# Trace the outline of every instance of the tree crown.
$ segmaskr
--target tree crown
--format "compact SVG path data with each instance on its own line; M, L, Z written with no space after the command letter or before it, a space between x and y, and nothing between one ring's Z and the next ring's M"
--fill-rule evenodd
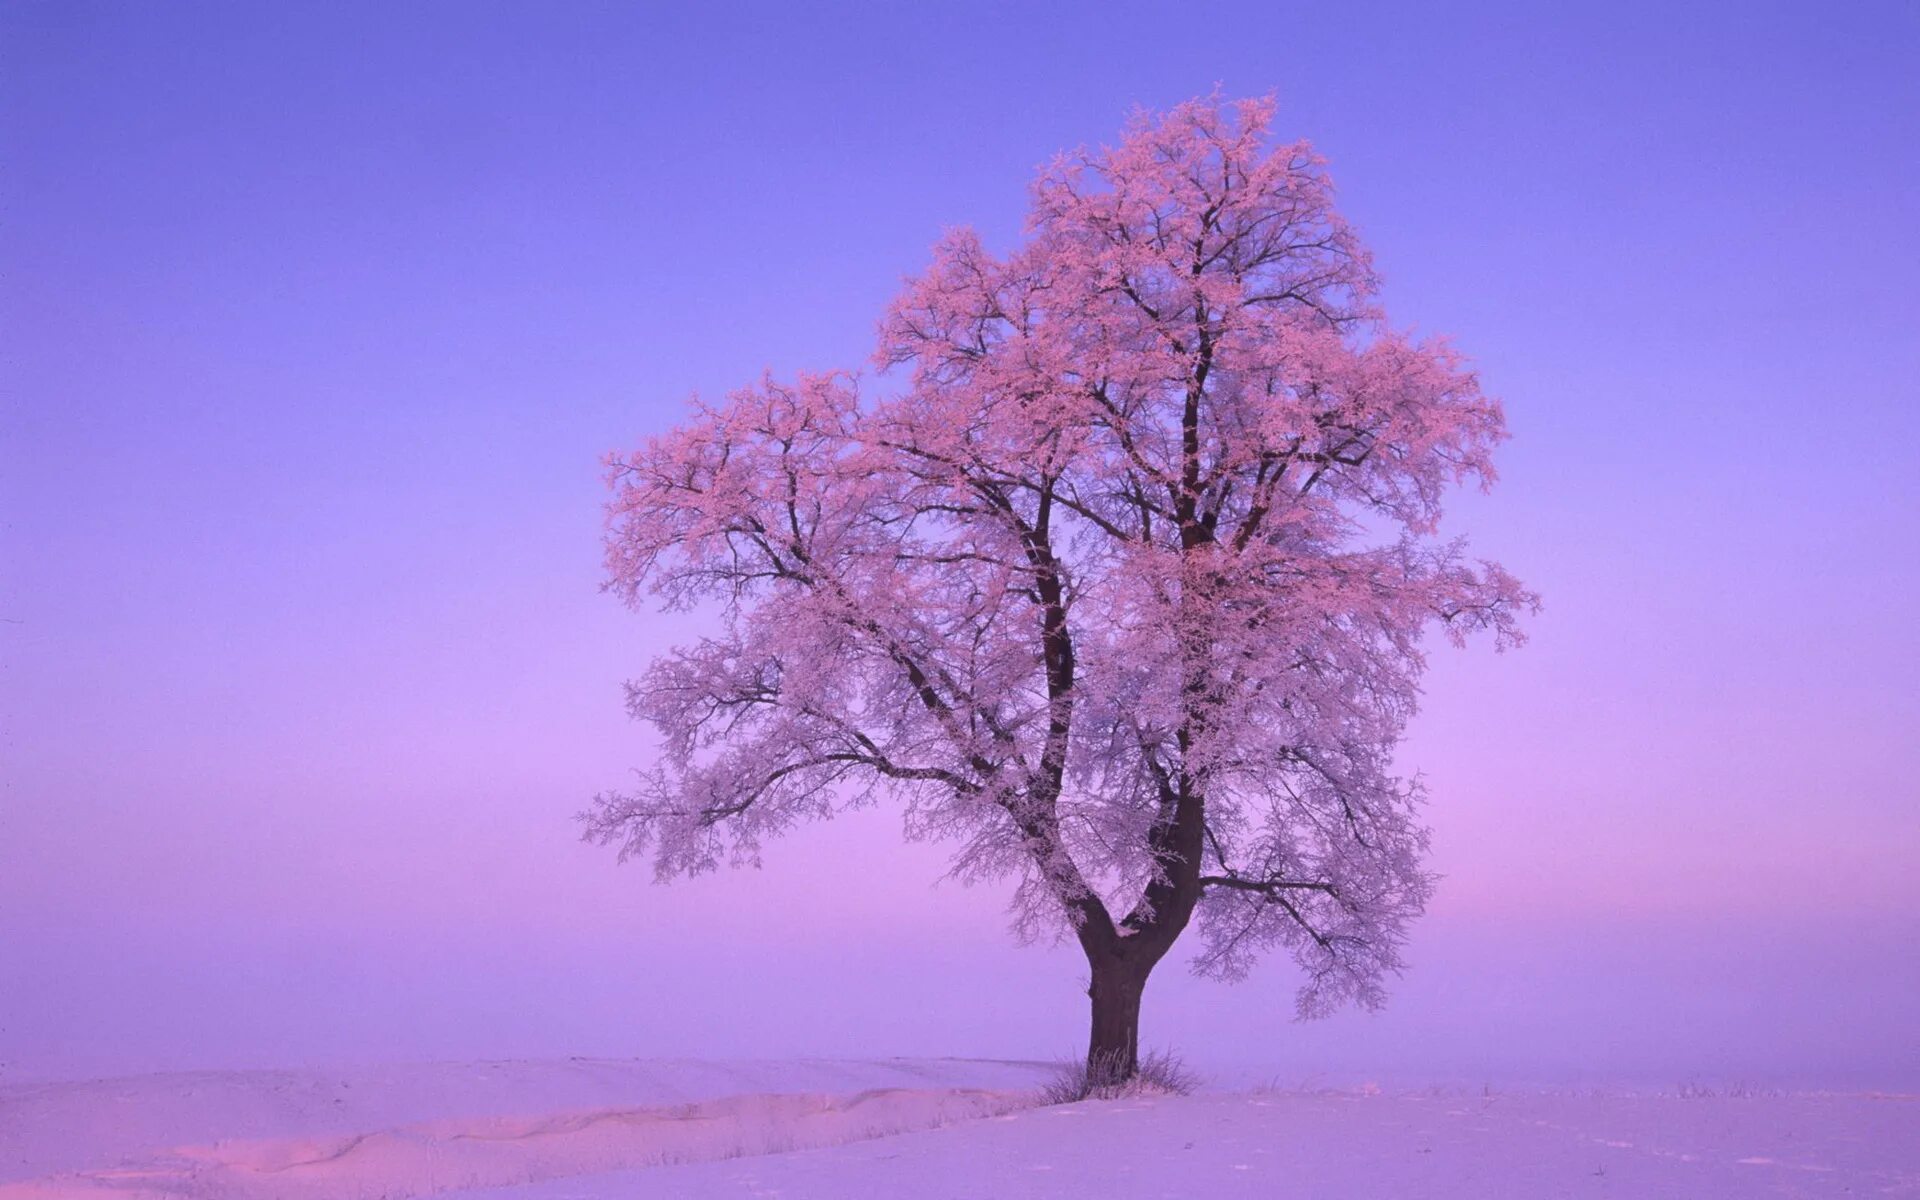
M1287 947L1307 971L1299 1008L1310 1015L1348 998L1377 1004L1409 923L1429 896L1417 783L1395 776L1390 758L1417 700L1425 630L1519 642L1515 616L1535 602L1506 572L1437 537L1447 487L1491 483L1503 416L1455 351L1386 324L1369 255L1334 209L1324 164L1305 143L1268 145L1272 103L1206 100L1135 118L1116 147L1060 157L1036 181L1025 240L1007 255L993 255L970 230L948 233L882 320L876 363L907 376L898 396L864 401L845 373L761 381L610 462L608 586L630 602L720 603L723 632L662 656L629 689L630 710L661 733L661 758L632 791L602 795L588 816L588 835L652 857L662 878L756 857L766 836L883 791L904 802L910 833L955 838L960 877L1017 876L1016 914L1029 933L1055 924L1099 952L1165 947L1194 916L1204 935L1197 968L1233 978L1265 947Z

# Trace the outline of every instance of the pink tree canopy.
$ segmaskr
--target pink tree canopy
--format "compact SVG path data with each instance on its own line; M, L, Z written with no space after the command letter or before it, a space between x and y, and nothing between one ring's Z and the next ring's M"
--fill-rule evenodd
M597 797L587 836L651 858L662 879L756 858L765 837L883 794L903 803L910 835L953 839L961 878L1015 877L1018 927L1068 932L1086 948L1098 993L1103 970L1139 980L1196 918L1199 972L1237 978L1262 951L1284 946L1305 971L1298 1012L1380 1003L1408 927L1431 893L1419 783L1394 774L1392 754L1416 705L1427 629L1518 644L1515 616L1536 602L1510 575L1437 535L1447 487L1490 484L1504 417L1456 352L1386 325L1369 256L1335 208L1323 161L1304 143L1270 146L1271 101L1203 101L1133 119L1117 147L1059 158L1035 182L1025 241L996 256L968 229L949 233L883 319L876 363L906 377L896 396L865 400L845 373L761 381L610 462L608 585L630 603L719 604L724 632L665 654L628 688L630 711L660 731L662 754L633 790Z

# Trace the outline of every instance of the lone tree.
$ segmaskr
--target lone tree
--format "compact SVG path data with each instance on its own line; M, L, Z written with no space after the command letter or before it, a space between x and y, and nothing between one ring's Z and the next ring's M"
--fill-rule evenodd
M909 835L956 839L960 878L1016 877L1016 927L1071 933L1090 964L1089 1077L1109 1082L1135 1073L1143 985L1190 922L1200 930L1196 971L1233 980L1265 949L1284 946L1305 972L1297 1012L1313 1017L1347 1001L1379 1006L1409 925L1430 894L1419 782L1395 776L1390 758L1417 701L1427 627L1518 643L1514 617L1535 601L1507 572L1435 537L1447 485L1490 482L1504 417L1454 351L1385 325L1369 256L1333 207L1323 163L1305 143L1270 146L1271 101L1204 101L1133 119L1117 147L1060 158L1037 178L1024 243L997 257L969 230L948 233L884 318L876 363L908 375L897 397L862 400L844 373L762 381L611 461L607 585L632 605L718 603L724 632L664 654L629 689L629 709L662 735L662 756L631 791L601 795L584 818L588 838L651 857L661 879L757 858L764 837L883 794L903 802Z

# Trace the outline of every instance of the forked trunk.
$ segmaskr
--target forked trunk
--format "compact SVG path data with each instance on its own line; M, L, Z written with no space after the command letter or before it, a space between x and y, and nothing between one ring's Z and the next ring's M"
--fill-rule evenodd
M1086 1068L1088 1085L1095 1088L1114 1086L1133 1078L1139 1066L1139 1022L1142 993L1152 966L1119 959L1093 964L1089 992L1091 1000L1091 1028Z
M1139 1074L1139 1023L1142 994L1148 977L1185 928L1197 904L1202 888L1199 875L1204 827L1203 801L1184 781L1178 793L1168 790L1165 798L1174 810L1173 820L1155 828L1151 846L1166 872L1148 883L1134 911L1116 927L1096 899L1092 915L1078 932L1090 966L1091 1025L1086 1074L1089 1087L1096 1089L1124 1083Z

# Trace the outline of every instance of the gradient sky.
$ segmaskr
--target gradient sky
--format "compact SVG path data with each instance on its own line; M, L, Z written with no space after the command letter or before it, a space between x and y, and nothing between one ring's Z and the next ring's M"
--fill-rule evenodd
M1032 170L1056 150L1112 138L1131 105L1277 91L1280 132L1316 141L1384 272L1395 321L1455 335L1511 415L1500 488L1457 504L1454 525L1546 596L1526 651L1440 653L1404 765L1427 775L1442 887L1387 1012L1294 1025L1285 963L1234 987L1188 980L1171 960L1148 993L1144 1035L1214 1069L1296 1079L1728 1080L1920 1088L1920 182L1920 5L1884 4L1141 5L0 4L0 721L0 1079L174 1067L512 1055L1071 1054L1085 1037L1077 952L1012 944L996 889L937 885L939 849L900 844L893 814L870 811L773 845L766 869L662 887L576 839L570 815L648 756L618 688L688 621L630 615L598 591L599 455L672 423L684 399L777 372L863 363L884 304L944 226L972 222L997 246L1016 235Z

